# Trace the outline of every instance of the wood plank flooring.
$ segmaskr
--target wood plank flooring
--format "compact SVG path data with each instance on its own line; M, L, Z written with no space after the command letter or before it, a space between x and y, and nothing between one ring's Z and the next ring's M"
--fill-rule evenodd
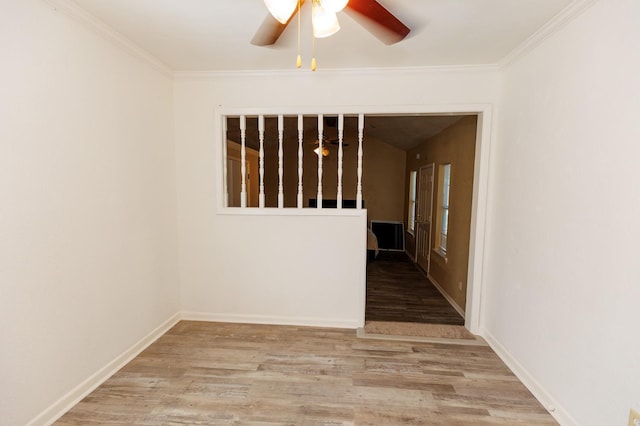
M386 321L457 325L464 325L464 319L449 303L409 258L404 252L387 252L381 251L377 258L367 265L367 287L366 310L365 316L367 321Z
M358 339L353 330L284 326L214 323L182 321L57 421L57 426L106 424L131 425L468 425L556 425L552 418L487 346L457 346L444 344Z

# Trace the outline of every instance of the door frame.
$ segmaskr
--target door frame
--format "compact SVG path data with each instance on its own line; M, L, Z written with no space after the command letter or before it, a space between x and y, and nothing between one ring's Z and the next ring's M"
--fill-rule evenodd
M482 294L486 287L485 264L485 252L489 189L490 159L492 136L492 128L494 117L492 104L486 103L478 104L417 105L379 106L361 106L359 110L367 115L440 115L444 114L459 115L477 115L472 203L469 238L469 251L465 313L465 327L475 334L481 334L482 324L481 320L484 307L482 303ZM364 325L364 303L363 299L362 316L362 322Z
M214 108L215 126L220 136L225 128L224 118L228 115L259 114L294 114L319 113L332 114L338 111L345 114L388 115L476 115L477 119L472 205L470 225L466 307L465 312L465 327L475 334L481 334L482 324L482 294L486 286L485 251L488 209L490 162L492 137L492 127L494 123L493 105L489 103L464 103L442 104L416 103L412 104L362 105L336 105L329 107L300 107L238 108L218 106ZM216 169L217 184L217 214L238 214L225 207L225 199L224 176L226 175L224 155L220 155L220 163ZM362 279L360 285L359 322L364 326L366 298L366 256L362 258ZM224 154L226 147L222 142L223 138L215 138L217 152ZM256 212L251 208L241 214L251 214L265 215L264 211ZM290 214L286 210L273 215ZM363 245L367 234L363 228ZM316 211L307 214L318 214Z

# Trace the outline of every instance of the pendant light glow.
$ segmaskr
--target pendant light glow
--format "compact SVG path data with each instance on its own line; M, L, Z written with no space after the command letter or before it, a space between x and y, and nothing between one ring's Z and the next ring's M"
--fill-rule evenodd
M322 155L323 157L327 157L329 154L329 150L325 147L323 145L322 150ZM315 154L319 156L320 154L320 147L318 147L313 150L313 151Z
M340 30L340 26L335 12L331 12L323 7L321 1L317 0L313 0L312 20L314 36L317 38L323 38L331 36Z

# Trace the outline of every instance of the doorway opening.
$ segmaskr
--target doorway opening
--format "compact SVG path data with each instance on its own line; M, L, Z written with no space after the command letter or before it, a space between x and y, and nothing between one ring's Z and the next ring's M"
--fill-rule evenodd
M405 252L380 251L367 265L367 293L365 315L365 322L377 321L465 326L469 329L474 329L473 309L468 302L473 302L474 262L478 253L474 251L477 235L472 235L473 224L477 223L478 185L476 177L480 175L478 166L482 132L482 114L457 114L410 116L401 117L405 129L415 132L399 144L405 152L405 167L403 185L397 189L404 194L402 217L405 227ZM377 125L394 127L396 117L384 117L388 122L382 121ZM370 212L369 221L379 219L371 216L376 212ZM431 133L425 132L424 128L431 128Z

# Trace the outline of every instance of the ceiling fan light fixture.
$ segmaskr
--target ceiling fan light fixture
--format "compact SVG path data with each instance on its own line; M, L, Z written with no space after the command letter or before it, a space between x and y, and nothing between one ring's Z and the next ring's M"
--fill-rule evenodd
M318 146L312 151L318 156L319 156L321 152L323 157L327 157L329 154L329 150L325 147L323 145L322 150L323 151L320 151L320 147Z
M321 0L322 5L325 9L335 13L342 11L346 6L347 5L349 0Z
M313 30L315 38L323 38L331 36L340 30L340 26L337 18L336 13L324 8L320 0L313 0L312 20Z
M272 16L282 24L286 24L296 9L298 5L298 0L264 0L265 5Z

